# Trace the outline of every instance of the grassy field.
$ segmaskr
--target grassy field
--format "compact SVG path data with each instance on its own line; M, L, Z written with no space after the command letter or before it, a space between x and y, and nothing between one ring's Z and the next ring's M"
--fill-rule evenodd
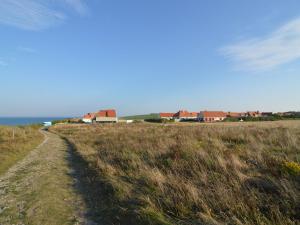
M153 114L138 115L128 116L122 117L119 119L134 120L138 120L153 119L158 119L160 118L159 114L158 114L153 113Z
M213 225L222 224L300 224L300 121L280 121L278 122L243 123L194 124L173 124L169 125L155 124L125 124L87 125L75 125L55 126L51 130L63 136L74 146L74 150L83 161L86 167L89 184L94 189L88 194L92 196L94 209L107 219L108 224L209 224Z
M13 165L18 161L28 154L28 152L37 146L41 143L43 139L43 135L38 131L39 127L35 126L15 127L10 127L0 126L0 175L2 175L7 169Z

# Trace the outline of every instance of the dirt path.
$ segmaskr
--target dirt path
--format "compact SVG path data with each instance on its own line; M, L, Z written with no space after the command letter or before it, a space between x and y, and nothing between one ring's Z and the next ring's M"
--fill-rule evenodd
M87 220L87 211L84 199L76 190L79 181L76 177L75 170L71 169L69 161L72 157L69 147L65 141L58 136L54 134L42 131L45 136L45 141L21 161L9 169L9 170L4 176L0 177L0 225L53 225L76 224L85 224L91 225L96 223Z

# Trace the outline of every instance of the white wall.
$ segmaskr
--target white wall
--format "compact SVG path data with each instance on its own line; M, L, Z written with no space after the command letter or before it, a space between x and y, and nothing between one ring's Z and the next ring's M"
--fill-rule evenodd
M92 119L86 119L84 118L81 120L85 123L92 123Z
M116 117L96 117L96 122L118 122L118 118Z

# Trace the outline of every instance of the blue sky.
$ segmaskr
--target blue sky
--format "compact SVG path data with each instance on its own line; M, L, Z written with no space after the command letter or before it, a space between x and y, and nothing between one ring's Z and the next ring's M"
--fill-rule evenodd
M0 8L0 116L74 116L104 108L116 108L119 115L137 114L184 109L193 111L208 110L242 111L251 110L274 111L300 110L300 4L298 0L253 0L249 1L231 0L222 1L216 0L125 0L1 0Z

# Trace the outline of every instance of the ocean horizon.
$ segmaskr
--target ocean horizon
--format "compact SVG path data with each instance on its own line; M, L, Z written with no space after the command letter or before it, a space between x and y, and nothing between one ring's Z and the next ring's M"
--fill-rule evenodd
M69 117L0 117L0 125L15 126L28 125L37 124L41 124L44 122L49 122L51 121L65 119Z

